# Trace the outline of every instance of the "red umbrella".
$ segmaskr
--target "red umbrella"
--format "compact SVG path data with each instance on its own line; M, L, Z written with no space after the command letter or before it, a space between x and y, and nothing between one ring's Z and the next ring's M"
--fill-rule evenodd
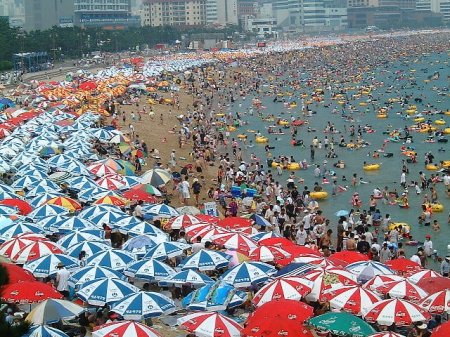
M221 218L207 214L197 214L196 216L200 221L208 223L215 224L219 222Z
M369 289L373 289L372 290L379 286L380 286L388 282L404 280L404 278L398 275L392 274L390 275L379 275L375 276L364 284L363 288Z
M15 263L19 264L23 264L27 262L38 258L45 255L54 254L64 254L64 251L57 244L50 241L36 241L29 244L19 251L16 255L11 258Z
M30 233L26 233L21 235L16 236L6 241L0 245L0 255L6 256L6 257L10 258L14 256L21 250L26 246L34 242L39 241L47 241L47 238L38 234Z
M79 88L82 90L89 91L93 90L97 88L97 84L94 82L90 81L79 84Z
M257 247L256 242L250 238L242 234L232 232L228 233L219 234L215 235L211 238L214 243L221 245L228 249L234 249L239 251L248 252Z
M413 302L417 302L425 298L428 294L422 289L418 286L407 280L397 281L389 282L375 288L375 292L385 295L389 295L390 298L400 298L408 300Z
M450 321L447 321L439 326L432 332L431 337L446 337L450 336Z
M8 274L8 284L14 284L20 282L31 281L35 281L35 279L33 275L27 271L18 266L14 264L8 263L1 263L1 266L6 269L6 270Z
M364 261L368 261L369 259L367 255L354 251L342 250L344 251L337 252L332 255L333 258L343 261L349 264L356 262Z
M54 288L51 285L36 281L27 281L8 285L1 290L1 298L7 302L12 303L34 303L43 301L50 298L59 299L64 297Z
M177 320L178 324L198 336L225 337L240 337L241 326L233 320L215 312L195 312L182 317Z
M162 336L152 328L145 325L141 323L129 321L117 321L115 322L111 322L100 326L96 328L92 334L92 336L99 337L160 337Z
M313 336L309 329L305 328L303 324L304 321L313 316L313 308L310 306L302 302L291 300L274 300L263 305L250 315L246 322L245 327L242 331L242 337L263 337L294 336L299 337L306 336L311 337Z
M186 236L191 237L196 237L200 232L212 230L212 229L216 228L214 225L207 223L202 222L202 223L197 224L186 227L185 230Z
M420 305L432 314L442 314L445 312L450 312L450 290L448 289L433 294L429 296L422 301Z
M261 245L272 246L276 246L281 247L286 250L286 246L295 245L293 242L285 238L281 237L272 237L274 238L269 238L261 240L258 243L258 245L263 246Z
M26 215L32 212L34 210L33 209L26 201L18 199L12 199L8 198L0 201L0 205L4 205L9 206L16 207L21 215Z
M289 253L294 257L298 257L302 255L314 255L321 256L321 253L317 250L304 246L296 245L297 244L289 245L284 245L280 248L282 248ZM263 245L268 245L266 244L265 244Z
M402 258L401 259L397 259L391 260L386 262L385 265L394 270L400 275L411 275L421 270L423 270L422 269L421 265L408 259Z
M450 279L445 277L433 277L435 278L431 278L423 279L416 283L417 287L418 286L430 294L436 293L436 292L448 289L450 289Z
M285 299L290 300L295 300L299 301L306 295L310 292L313 286L312 281L307 280L303 278L296 276L290 277L284 277L275 280L265 285L257 292L252 300L253 305L258 307L275 300L281 300Z
M306 263L317 265L321 266L322 267L332 266L342 268L344 268L349 264L345 262L331 256L326 258L326 257L319 256L315 255L304 255L295 259L295 262Z
M152 204L157 203L157 198L154 196L142 190L135 190L131 189L123 193L123 197L129 200L133 200L137 201L142 200L143 202L150 203Z
M251 260L265 262L271 262L278 261L282 259L288 258L291 256L288 252L281 248L279 248L275 246L260 246L253 249L249 252L249 256Z
M239 217L226 217L228 218L221 219L217 224L217 225L226 229L233 229L237 228L248 227L252 225L253 221L250 219Z
M186 214L184 214L172 218L163 226L166 228L175 229L179 229L188 227L194 225L198 224L201 222L195 216Z
M349 286L345 287L341 287L336 289L331 289L324 292L319 300L330 302L330 306L333 308L345 311L351 313L355 315L361 315L362 308L367 307L381 300L381 298L373 292L369 290L362 288L359 286Z
M421 270L409 276L408 279L409 280L414 283L418 283L420 280L428 278L442 277L443 276L433 270L425 269L421 269Z

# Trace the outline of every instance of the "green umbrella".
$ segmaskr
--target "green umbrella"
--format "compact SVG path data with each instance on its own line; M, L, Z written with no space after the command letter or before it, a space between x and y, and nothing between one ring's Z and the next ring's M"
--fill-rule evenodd
M304 324L313 327L321 331L329 331L333 334L341 336L354 337L365 337L375 333L375 329L365 321L358 317L349 313L343 312L327 312L325 314L311 318Z

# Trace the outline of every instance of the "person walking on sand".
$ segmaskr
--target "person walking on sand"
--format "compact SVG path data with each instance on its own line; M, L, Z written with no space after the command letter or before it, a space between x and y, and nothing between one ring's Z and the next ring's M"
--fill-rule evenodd
M186 205L188 205L188 201L190 198L190 185L188 180L188 176L185 176L185 178L183 182L181 184L181 188L183 200L183 204Z

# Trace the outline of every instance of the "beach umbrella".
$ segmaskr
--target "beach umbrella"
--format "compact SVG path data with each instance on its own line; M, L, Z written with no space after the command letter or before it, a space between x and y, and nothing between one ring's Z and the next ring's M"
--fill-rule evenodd
M67 182L70 188L75 190L82 191L91 188L97 187L97 184L91 179L87 177L83 176L79 177L76 177L68 179Z
M224 316L218 313L212 312L199 312L195 313L192 313L177 319L177 323L191 332L195 333L196 336L201 337L241 337L240 332L242 328L240 325L231 319Z
M403 258L399 258L392 260L386 261L385 265L391 269L395 271L400 275L411 275L423 269L421 265L414 262L409 259Z
M126 185L125 184L121 178L117 175L106 175L96 181L97 185L105 189L107 189L113 191L118 190L124 187Z
M86 259L86 266L101 266L108 267L115 270L124 270L128 264L135 261L134 256L130 253L126 251L117 249L111 249L99 252L93 255Z
M406 280L388 282L375 288L374 291L381 294L385 295L389 295L389 298L399 298L411 301L412 302L418 302L425 298L429 294L423 290L415 284L405 279Z
M67 215L69 214L69 210L67 208L60 206L52 204L45 204L41 206L40 206L27 215L27 219L28 218L39 221L41 219L52 216L59 215Z
M156 246L157 244L153 239L156 237L149 235L139 235L134 237L133 237L125 242L122 246L122 249L128 251L132 253L138 258L142 258L147 252L150 248Z
M33 242L21 249L16 255L11 258L15 263L19 264L23 264L29 261L39 258L39 257L51 254L64 254L63 248L54 243L50 241L44 240L46 241L39 241Z
M199 221L195 216L189 215L180 215L170 219L164 226L165 228L172 229L179 229L188 227L200 223L200 219Z
M201 242L212 241L212 238L218 235L223 234L227 234L231 233L231 232L221 228L214 225L212 227L201 230L198 234L193 237L191 237L191 242L194 241L194 238L201 237Z
M335 289L333 288L324 292L319 300L329 302L331 308L336 309L354 314L360 316L362 308L366 308L379 301L381 301L381 299L378 295L371 291L360 287L361 286L346 286Z
M150 184L139 184L131 188L132 191L143 191L149 194L156 196L162 196L162 193L154 186Z
M12 207L16 208L19 212L20 215L26 215L30 213L33 209L28 202L23 200L14 198L15 199L6 198L2 200L0 200L0 205L3 205Z
M57 244L66 249L66 250L71 247L80 243L90 242L95 241L102 241L102 237L95 234L100 231L96 229L91 231L89 230L81 230L73 231L67 234L57 241ZM104 234L103 237L104 239Z
M14 224L13 220L9 217L8 216L0 215L0 225L2 228L13 225Z
M158 202L157 198L154 196L144 191L138 190L128 190L123 193L123 196L125 199L137 201L142 201L146 203L154 204Z
M76 293L81 300L95 306L103 306L106 304L111 304L129 295L139 292L139 288L136 287L127 282L117 278L103 278L99 279L95 279L81 284L79 289Z
M447 289L450 289L450 279L447 277L443 277L439 276L441 277L436 277L423 279L415 284L428 293L431 294Z
M178 267L182 269L197 269L201 271L214 270L223 268L227 267L229 263L228 256L224 253L217 251L209 250L205 249L201 249L201 250L192 255L189 256L179 263Z
M252 226L253 222L253 220L241 217L227 217L225 218L220 220L217 224L218 226L229 230L232 229L236 229L241 228L248 227Z
M99 194L108 191L107 189L102 188L95 185L95 186L84 189L79 192L78 192L77 196L78 200L85 202L90 202L94 200L95 200L98 195Z
M374 276L381 275L393 274L393 271L382 263L373 261L365 261L353 263L345 267L349 271L358 277L358 281L363 282L367 281L374 277Z
M185 250L190 248L191 245L174 241L169 242L162 242L153 247L150 248L145 255L144 258L149 259L155 259L163 261L177 256L183 255Z
M31 201L30 199L30 205L35 208L36 208L45 204L46 204L47 201L53 198L58 197L64 196L64 194L58 192L50 191L51 192L46 192L37 194ZM28 193L27 196L28 198Z
M35 279L33 275L19 266L18 266L14 264L5 262L1 262L0 265L5 269L7 274L8 274L8 284L12 284L20 282L29 281L35 281Z
M126 203L124 199L118 196L105 196L103 197L98 199L92 204L106 204L122 207L126 205Z
M256 234L250 235L249 237L253 240L259 244L259 241L270 238L278 238L282 236L272 231L268 231L270 232L260 232Z
M259 307L273 300L277 300L282 299L299 301L308 294L309 294L313 286L313 282L300 277L294 276L289 277L283 277L275 280L265 285L257 292L252 300L253 306Z
M141 177L142 183L145 184L149 184L158 187L167 184L172 179L171 175L168 171L161 169L153 169L146 171Z
M304 321L313 316L313 308L306 304L298 301L281 299L266 303L259 307L253 312L249 316L242 331L242 336L252 337L263 336L312 336L311 332L303 326Z
M35 234L31 235L22 235L16 236L6 241L0 245L0 255L8 257L14 256L22 249L29 244L36 241L48 240L42 235Z
M120 170L119 173L124 174L126 174L122 176L122 181L124 184L122 188L121 186L121 190L128 189L129 189L141 183L141 179L139 176L129 175L128 174L128 173L123 170ZM131 165L131 163L127 162L128 163ZM133 168L134 170L134 165Z
M129 295L118 301L112 306L111 311L116 313L123 317L126 320L133 320L138 321L153 317L157 317L170 314L176 310L176 306L173 300L162 294L154 292L141 292Z
M362 319L349 313L345 312L327 312L327 313L314 317L308 320L306 324L320 331L328 331L335 335L341 336L360 337L366 337L376 332L376 330Z
M112 134L109 131L102 128L97 128L99 129L91 129L90 132L94 137L100 140L108 141L112 138Z
M409 326L416 322L426 322L431 319L431 315L418 305L408 301L399 299L388 299L376 303L369 307L362 309L363 318L368 322L372 324L376 323L382 325L390 326L394 324L397 326Z
M83 209L78 215L80 217L86 219L90 219L97 217L98 215L102 215L108 212L112 212L116 213L120 216L122 217L128 215L115 206L111 205L103 204L99 204L101 205L93 205L89 207Z
M335 215L335 216L340 217L346 217L348 216L350 212L347 210L340 210L336 212Z
M61 263L67 270L72 271L77 269L80 267L79 263L77 259L66 255L60 254L49 254L27 262L23 265L23 269L27 270L32 273L35 277L39 277L44 278L56 274L58 270L58 265Z
M86 168L93 174L94 174L99 177L102 177L106 175L114 175L117 173L115 169L103 163L94 163L90 165Z
M422 307L430 313L434 315L435 314L442 314L445 312L450 314L450 289L446 289L448 290L443 290L433 294L425 298L420 304L421 308Z
M40 326L31 327L29 331L24 337L69 337L67 334L60 330L44 325L38 325Z
M165 204L159 204L155 205L152 205L144 207L143 210L144 214L149 214L153 216L164 217L168 217L168 218L172 217L177 216L179 215L177 211L172 207Z
M245 216L245 218L251 219L253 224L264 228L270 228L272 227L271 223L262 216L257 214L250 214L249 216Z
M381 331L383 332L378 332L371 335L368 337L406 337L402 335L391 331Z
M150 327L146 325L139 323L131 321L116 321L118 322L113 322L100 326L98 330L93 331L92 337L163 337L160 334Z
M337 259L341 260L349 264L357 262L366 261L370 260L369 259L367 255L354 251L342 250L342 251L334 253L332 256Z
M33 187L37 185L41 180L42 179L37 177L31 176L23 176L13 182L11 185L14 189L20 191L20 190L24 190L29 187Z
M97 266L87 266L79 269L73 272L68 280L68 284L72 287L77 287L86 282L99 279L108 278L115 278L125 280L124 276L121 272L114 270L110 268Z
M21 304L42 302L43 301L50 298L57 299L61 299L63 296L51 285L36 281L25 281L7 285L3 288L1 292L1 298L5 301L9 303L17 303Z
M197 289L196 289L183 298L182 303L182 307L190 310L194 310L198 311L201 310L216 311L229 309L241 305L246 301L248 297L246 292L237 290L232 286L227 284L222 283L220 282L210 283Z
M232 249L244 252L248 252L258 247L256 242L251 239L243 234L235 233L226 233L222 234L215 235L211 238L214 243L221 245L228 249Z
M197 224L188 226L184 228L184 231L187 237L194 238L198 236L198 232L199 233L203 231L209 231L209 230L217 228L218 227L212 224L202 222Z
M433 270L425 269L421 269L421 270L416 272L410 276L409 275L408 280L415 284L422 280L423 279L439 277L441 277L443 276Z
M201 213L199 209L197 207L191 206L182 206L175 209L180 213L178 214L183 214L196 216L200 214Z
M147 280L163 280L176 273L174 269L165 263L154 259L143 259L136 262L130 263L126 268L123 273L127 276Z
M130 139L122 134L115 134L109 141L110 143L115 144L126 143L130 143L131 141Z
M34 325L49 324L56 323L63 319L72 319L76 317L85 310L84 308L72 302L66 300L56 299L49 299L40 303L30 311L25 320L25 321L30 323Z
M347 263L343 261L333 258L333 256L327 257L318 256L316 252L313 254L302 254L298 257L294 258L294 262L306 263L315 265L319 267L334 267L343 268L347 266ZM279 263L281 263L280 260Z
M314 283L311 292L307 295L306 299L310 301L317 301L320 297L324 291L334 288L345 286L352 286L357 284L356 276L347 271L343 270L339 268L332 267L320 268L320 267L310 271L302 276L306 279L311 281Z
M66 213L61 215L54 215L46 217L44 217L40 219L36 219L37 221L35 225L41 228L47 232L52 232L53 230L51 229L54 224L61 221L69 218Z
M55 188L53 186L43 185L39 185L27 191L26 196L28 198L37 197L37 196L45 194L55 194L55 196L62 196L64 195L59 187Z
M0 238L2 241L6 241L11 239L21 234L28 233L40 234L44 233L43 229L39 227L34 224L24 223L12 223L14 224L7 225L1 228L0 229Z
M388 282L396 281L400 281L405 279L404 277L394 274L389 274L387 275L379 275L375 276L368 281L362 285L363 288L373 290L377 287L382 285Z
M50 226L50 229L60 233L69 233L73 231L88 230L94 230L98 228L93 223L88 220L75 216L72 217L68 217L56 222Z
M295 243L294 243L290 240L283 237L272 237L268 238L262 239L258 242L258 245L263 246L276 246L281 248L286 249L287 246L295 246Z
M262 246L252 249L249 253L249 257L251 260L265 262L273 262L281 259L288 258L291 256L288 252L282 249L275 246Z
M127 224L123 225L123 220L128 220L125 217L120 219L117 223L119 232L125 232L131 236L142 235L150 235L155 238L156 242L160 243L168 240L167 234L163 232L158 228L151 224L143 221L135 222L130 222Z
M119 221L128 216L127 214L123 212L119 209L113 209L111 210L102 212L95 216L87 218L88 219L93 223L98 225L101 228L100 226L103 226L103 224L107 224L112 228L119 227L120 230L120 226L116 225Z
M68 197L56 197L51 199L46 202L47 205L54 205L63 207L67 209L68 211L73 212L79 210L83 209L82 208L81 204L77 201Z
M166 277L160 282L159 281L160 285L171 285L169 284L179 285L188 284L196 286L204 285L208 283L214 283L214 280L207 276L199 272L195 271L191 269L183 270L184 271L177 272Z
M447 321L439 326L434 330L432 332L431 337L446 337L450 335L450 321Z
M243 262L242 264L238 265L227 271L219 278L224 282L232 285L237 288L242 287L249 287L255 284L259 284L264 282L268 280L270 276L276 272L275 268L269 265L262 262Z

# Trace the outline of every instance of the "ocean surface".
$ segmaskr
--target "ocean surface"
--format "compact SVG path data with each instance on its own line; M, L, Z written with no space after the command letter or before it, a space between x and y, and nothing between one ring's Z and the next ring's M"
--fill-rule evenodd
M396 189L401 192L400 180L402 161L407 158L401 153L402 142L388 142L385 152L394 154L390 159L385 157L373 158L367 154L381 148L388 135L382 133L387 130L401 129L414 123L413 118L405 119L405 111L409 105L417 105L417 114L426 109L429 102L436 110L450 111L450 99L447 92L442 95L437 88L449 87L448 78L450 74L447 53L423 55L416 59L405 58L397 62L366 72L361 82L356 84L361 86L370 82L369 78L373 77L378 81L384 81L384 86L371 90L376 109L389 99L408 95L412 97L408 105L402 108L399 103L395 103L387 119L380 119L370 102L365 107L358 104L369 100L366 94L351 102L359 112L350 113L346 107L331 99L331 93L325 89L325 104L332 102L328 108L322 103L314 103L308 107L316 113L311 117L304 117L301 112L300 94L311 93L315 88L311 87L293 91L292 87L285 90L294 94L283 98L287 101L295 101L299 104L296 108L288 109L281 103L273 102L275 95L270 93L262 97L263 115L272 114L290 120L291 116L308 121L309 125L300 127L296 138L304 140L305 148L295 147L290 144L291 136L289 129L283 129L285 135L270 135L267 131L267 127L276 123L261 120L252 104L253 97L248 96L235 101L228 109L232 112L239 112L248 124L241 127L230 135L235 138L238 134L248 134L248 140L255 138L248 130L258 130L269 139L269 145L276 147L271 151L274 157L281 155L292 156L298 161L307 160L309 164L321 164L326 159L328 170L334 170L338 177L338 185L349 186L347 191L340 193L335 197L331 197L331 185L322 185L329 194L328 199L319 202L325 216L331 219L332 229L336 228L337 218L334 213L343 209L349 210L353 207L350 202L353 192L358 191L363 202L361 209L369 209L369 197L375 187L382 189L387 185L390 191ZM421 204L425 193L430 195L430 190L423 191L421 195L416 195L413 187L409 188L409 209L403 209L396 205L384 205L379 199L378 206L383 216L388 212L394 222L410 224L414 241L424 242L426 234L431 234L434 247L440 256L445 256L450 242L450 224L447 223L450 209L450 199L446 196L443 183L437 185L439 200L445 207L443 213L433 213L432 220L438 220L441 226L440 232L435 232L430 228L419 224L417 219L421 213ZM314 162L310 160L309 146L316 135L322 142L325 136L338 142L342 134L348 143L350 135L343 130L351 125L370 125L376 132L363 134L363 139L371 145L355 150L335 146L335 151L338 157L334 159L324 158L327 152L324 148L316 149ZM416 164L407 164L410 172L406 181L419 181L419 171L424 171L427 177L436 172L426 171L424 163L424 154L430 150L435 158L435 162L442 160L450 160L450 146L446 143L433 143L425 142L428 134L411 131L413 143L408 145L413 147L418 154ZM321 179L315 178L313 172L314 167L310 166L307 170L295 171L296 178L303 178L311 190L315 181L321 183ZM247 160L253 152L266 166L265 144L257 144L247 149L242 145ZM370 163L383 163L379 171L363 171L363 161ZM436 126L440 129L450 126L450 116L440 114L427 117L433 121L442 118L446 121L446 126ZM351 176L355 173L369 183L351 187ZM329 120L341 134L325 134L324 129ZM338 159L346 161L346 169L337 169L332 166ZM284 171L282 176L275 179L285 186L290 171ZM353 116L354 122L346 121L340 114L344 110L345 114ZM406 247L408 257L414 253L418 247ZM440 74L439 78L426 82L436 71ZM423 97L422 103L413 102L415 97ZM262 89L268 92L270 87L268 82ZM350 96L358 90L349 90L346 95ZM337 108L339 113L333 115L332 108ZM303 190L303 184L297 183L299 190ZM307 132L307 126L314 130L316 132ZM347 177L347 181L342 181L343 174ZM443 147L445 152L437 151ZM392 91L386 92L391 85ZM308 73L300 76L306 78ZM278 125L275 130L283 127ZM271 170L276 174L276 168Z

